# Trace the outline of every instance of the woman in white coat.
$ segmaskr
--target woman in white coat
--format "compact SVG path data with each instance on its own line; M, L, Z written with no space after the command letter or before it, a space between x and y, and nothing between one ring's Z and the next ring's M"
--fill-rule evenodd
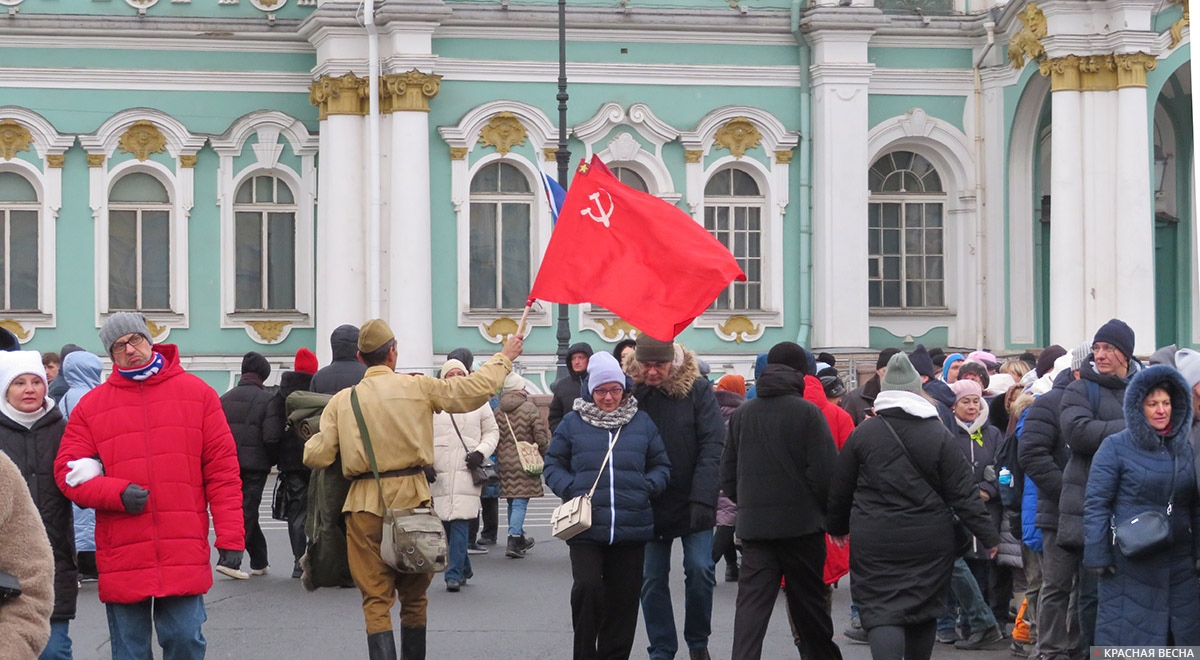
M436 413L433 420L434 434L434 466L437 477L430 484L434 508L444 522L449 542L449 561L444 576L447 591L456 592L473 575L467 550L470 522L477 518L480 507L480 486L473 483L470 469L480 464L495 451L499 438L499 432L490 404L486 404L466 414ZM451 359L443 365L440 374L442 378L466 376L468 371L460 361Z

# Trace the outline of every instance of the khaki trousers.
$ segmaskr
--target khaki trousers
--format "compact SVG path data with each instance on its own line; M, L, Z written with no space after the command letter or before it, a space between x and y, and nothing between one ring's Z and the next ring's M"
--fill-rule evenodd
M382 518L368 512L350 512L345 515L349 567L356 585L362 594L362 603L367 635L393 630L390 610L398 595L400 602L400 621L402 627L426 627L427 591L434 574L409 574L399 573L384 563L380 556L382 533Z

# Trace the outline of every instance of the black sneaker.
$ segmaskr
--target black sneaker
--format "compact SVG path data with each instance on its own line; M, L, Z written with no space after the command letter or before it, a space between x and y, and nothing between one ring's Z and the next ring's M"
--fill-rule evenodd
M936 634L936 642L943 644L954 644L960 640L960 637L954 629L939 629Z
M466 552L470 555L480 555L488 553L489 549L478 543L474 544L469 544Z
M848 640L855 643L864 644L868 643L867 631L861 628L851 628L844 631L843 634Z
M959 641L955 643L955 648L959 650L980 650L1001 642L1005 640L1005 636L997 626L992 628L973 632L967 639Z
M454 579L448 579L445 581L446 587L447 592L458 592L461 587L461 581Z
M497 539L494 537L488 537L480 536L478 539L477 544L481 546L489 546L497 544Z

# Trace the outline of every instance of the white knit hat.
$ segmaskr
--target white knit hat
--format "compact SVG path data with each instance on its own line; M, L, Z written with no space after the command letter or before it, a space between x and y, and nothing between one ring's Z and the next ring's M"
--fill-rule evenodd
M17 377L24 374L32 374L41 378L44 384L48 381L42 361L40 352L30 350L20 351L0 352L0 395L6 395L8 388Z

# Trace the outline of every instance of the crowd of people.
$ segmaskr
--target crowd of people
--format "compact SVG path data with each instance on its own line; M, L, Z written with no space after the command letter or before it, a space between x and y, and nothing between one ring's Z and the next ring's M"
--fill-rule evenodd
M1008 646L1018 657L1075 660L1092 645L1200 645L1200 451L1200 352L1167 346L1140 362L1130 326L1114 318L1077 348L1053 346L1003 361L987 351L884 350L870 379L848 392L835 356L783 341L758 358L752 382L731 372L711 381L708 365L685 346L641 335L603 353L582 342L568 348L568 376L555 383L545 416L512 366L523 350L519 334L481 364L465 347L451 352L435 377L396 373L397 338L384 320L341 326L330 335L333 361L321 369L313 352L303 348L272 388L270 360L255 351L244 355L237 384L222 396L182 368L176 346L155 343L140 313L109 316L98 334L113 370L103 381L101 358L69 343L58 354L21 350L14 338L0 338L0 483L0 646L21 658L71 659L70 625L81 583L98 580L115 659L151 657L153 630L166 658L202 658L205 596L216 574L247 581L272 570L258 512L273 469L278 471L273 515L287 521L292 578L312 577L322 522L308 519L314 499L336 495L341 572L331 583L360 589L368 653L371 660L426 657L427 593L435 574L402 572L383 557L386 511L433 507L447 537L443 587L454 594L473 577L471 558L498 543L500 499L507 501L505 557L523 560L536 544L525 525L529 501L549 491L564 501L586 494L592 526L567 540L573 583L569 594L575 658L629 658L641 614L651 660L674 658L685 646L690 660L708 660L717 562L725 560L724 580L738 583L732 645L734 659L760 658L776 598L783 593L794 646L805 659L840 659L832 615L832 590L848 573L852 601L847 639L868 644L873 658L920 660L941 642L965 651ZM675 544L680 545L684 592L680 632L668 580ZM298 393L324 395L312 420L299 420L289 404ZM326 491L321 474L342 479L342 491ZM400 603L399 656L390 610ZM211 565L210 526L215 529L216 567Z

